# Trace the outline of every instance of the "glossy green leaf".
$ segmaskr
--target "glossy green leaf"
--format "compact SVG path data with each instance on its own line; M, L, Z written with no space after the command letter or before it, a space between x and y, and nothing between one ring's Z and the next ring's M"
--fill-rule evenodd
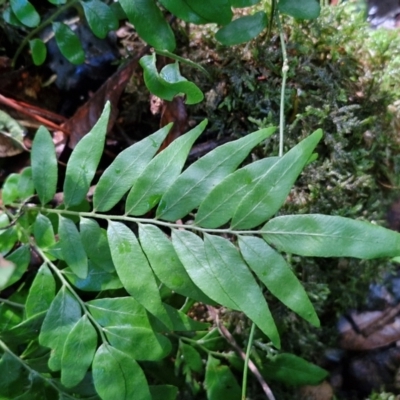
M37 245L41 248L44 249L53 245L56 243L53 227L50 219L43 215L39 213L36 218L33 228L34 237Z
M119 350L133 358L133 359L147 361L145 360L154 361L159 360L166 357L170 352L172 347L170 341L164 336L155 332L150 328L134 326L109 326L104 328L104 331L110 344Z
M159 228L153 225L145 225L139 224L139 237L141 245L150 263L151 267L159 280L172 290L184 296L189 297L198 301L210 304L211 300L203 293L197 287L190 278L179 259L171 242Z
M0 361L0 398L5 400L14 399L24 391L24 386L28 384L28 375L27 371L23 366L23 364L14 357L7 352L2 354Z
M220 146L203 157L188 167L175 181L161 199L157 212L157 217L170 221L175 221L185 216L192 210L200 204L211 190L228 175L233 172L255 146L271 135L275 129L273 128L267 128L252 133L238 140Z
M233 244L228 240L218 236L206 234L204 240L204 246L210 269L215 279L216 279L235 305L235 309L242 311L249 318L268 336L276 347L280 347L280 341L278 332L271 314L262 292L253 276L241 257L239 252ZM215 296L214 300L219 301Z
M48 347L52 349L51 355L48 363L51 370L56 371L60 370L63 350L65 342L69 334L76 323L81 317L81 309L79 303L67 289L64 285L59 291L52 303L47 313L43 323L39 337L39 343L43 346Z
M26 167L28 168L24 168L20 175L20 178L18 184L18 189L19 195L22 200L26 200L27 199L33 195L35 191L32 176L32 168L30 167Z
M261 374L268 380L276 380L288 385L316 385L319 383L329 375L327 371L314 364L310 363L303 359L294 355L295 354L282 353L264 363L260 370Z
M26 317L28 318L34 315L43 311L47 311L51 304L55 296L56 286L54 278L50 270L46 264L42 264L42 265L37 272L35 277L29 290L29 293L25 305L25 309Z
M85 54L81 44L80 40L73 30L67 25L61 22L53 22L52 25L55 36L56 42L62 54L67 60L73 64L78 65L83 64L85 60Z
M257 4L261 1L259 0L230 0L230 3L232 7L239 8L249 7Z
M87 277L88 271L88 262L86 253L83 246L79 232L73 221L60 215L59 216L59 243L63 257L67 264L71 269L79 278L84 279Z
M1 333L2 338L8 343L11 344L20 345L24 343L36 340L41 327L43 322L46 315L46 311L41 311L43 312L38 313L23 321L17 325Z
M64 347L61 363L61 382L64 386L69 388L75 386L82 381L86 373L92 362L97 346L97 334L95 329L85 314L75 325L67 336Z
M93 376L96 389L102 400L151 400L149 388L143 371L134 359L113 347L103 343L96 352L93 363Z
M18 19L21 23L30 28L33 28L39 25L40 21L40 16L37 12L34 6L27 0L10 0L10 5L12 10L14 14Z
M112 259L106 230L100 227L98 223L94 220L85 218L80 218L80 234L82 243L88 259L94 264L96 269L105 271L109 273L115 273L115 268Z
M16 268L4 288L8 287L19 280L23 275L26 271L30 263L31 257L30 249L28 245L22 245L10 254L5 257L5 259L15 264Z
M298 280L283 257L260 238L248 236L239 236L239 243L240 250L244 259L260 280L267 288L270 292L289 308L298 314L313 325L319 327L320 323L312 304L309 299L302 285Z
M156 56L154 52L152 55L143 56L140 60L140 64L144 70L144 79L146 86L151 93L165 100L172 101L173 98L178 95L185 95L185 104L195 104L200 102L203 100L204 96L200 89L192 82L189 81L180 74L178 61L172 64L167 64L158 74L156 63Z
M116 272L108 272L92 262L91 260L88 260L88 273L85 279L78 278L69 268L64 269L63 272L65 276L73 286L83 291L96 292L123 288L123 286Z
M188 7L196 14L208 23L216 23L220 25L225 25L231 21L233 14L231 9L230 0L205 0L201 1L195 0L184 0Z
M132 296L151 313L162 321L168 328L172 328L169 318L163 306L155 277L146 257L143 252L138 241L132 231L125 225L121 223L109 221L107 232L113 261L115 265L118 275L127 292Z
M154 0L137 0L133 2L130 0L121 0L119 1L129 20L134 26L140 37L150 45L157 49L174 51L176 44L173 32L169 24L165 19L161 11Z
M43 64L46 59L47 55L47 50L46 46L42 40L37 38L36 38L29 41L29 44L34 64L38 66L42 64Z
M297 0L279 0L278 5L278 9L282 14L286 14L291 16L297 19L314 19L318 17L320 13L321 8L318 0L303 0L300 2Z
M174 386L168 385L158 385L154 386L149 386L152 400L176 400L178 395L178 388Z
M125 194L132 186L137 178L143 171L156 153L169 132L171 128L172 124L168 124L153 134L140 141L121 152L104 172L97 183L93 198L94 210L104 212L110 210Z
M57 161L54 144L51 136L49 132L45 127L41 126L36 133L32 144L31 155L32 175L35 188L40 200L43 205L49 202L54 196L56 192L57 179L58 175L57 166Z
M161 0L160 3L169 11L178 18L187 22L198 24L207 24L209 21L203 18L199 15L187 4L186 0Z
M109 31L118 29L118 20L115 14L109 6L103 2L99 0L91 0L89 1L80 1L87 21L91 29L96 36L102 39L106 37Z
M231 219L238 205L243 197L248 193L250 185L257 181L264 175L266 171L274 165L279 158L277 157L270 157L259 160L244 167L232 173L217 185L211 191L200 205L195 220L196 225L209 228L216 228L221 226Z
M318 130L294 147L282 157L269 169L265 173L260 179L253 183L249 191L239 204L233 216L231 225L233 229L248 229L256 227L274 215L280 208L285 201L296 179L303 169L318 143L322 137L322 131Z
M86 303L87 304L92 315L99 324L104 327L109 326L137 326L150 328L150 323L145 308L132 297L117 297L113 298L107 298L92 300Z
M184 165L190 150L194 142L204 130L208 121L205 120L196 127L174 141L151 161L144 172L136 179L131 190L128 195L125 209L126 213L132 215L142 215L157 205L161 197L179 175Z
M296 215L278 217L271 220L260 229L265 233L262 237L280 251L304 256L325 257L352 257L364 259L370 259L384 257L394 257L400 255L400 234L391 230L367 222L336 216L331 216L316 214Z
M252 15L247 15L234 20L220 29L215 36L218 41L227 46L230 46L247 42L258 36L268 25L268 15L263 11L259 11Z
M221 361L209 355L206 366L205 383L207 394L207 400L219 400L224 399L237 400L241 400L241 390L233 374L228 366L221 364Z
M90 132L81 139L74 149L68 161L64 186L64 203L67 208L71 206L78 205L84 200L89 190L90 185L95 173L103 151L109 116L111 107L109 102L107 102L99 119Z

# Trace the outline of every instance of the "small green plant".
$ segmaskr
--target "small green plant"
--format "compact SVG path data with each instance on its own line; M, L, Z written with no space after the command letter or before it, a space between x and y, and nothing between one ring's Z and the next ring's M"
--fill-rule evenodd
M251 150L274 132L273 128L262 129L214 150L181 172L191 146L207 125L205 121L175 141L161 153L156 152L169 130L168 126L123 151L103 173L95 187L92 208L85 200L101 157L110 109L107 105L98 123L76 146L68 162L63 187L63 203L55 208L50 205L57 188L57 164L53 142L48 131L41 127L35 135L31 156L31 166L21 173L9 176L2 189L1 240L3 289L16 282L27 269L33 252L42 262L31 282L21 285L9 299L2 299L0 344L3 354L0 364L2 376L0 391L5 398L40 398L174 399L178 389L168 379L152 378L151 370L176 352L184 357L187 373L204 370L198 351L208 351L208 361L205 367L205 384L209 399L229 393L239 399L240 389L227 365L220 365L221 354L207 348L208 339L213 333L208 324L192 320L185 313L193 300L242 312L257 326L271 354L280 347L279 333L262 292L265 288L297 314L314 325L319 326L319 320L302 286L293 273L282 253L322 257L354 257L358 258L393 257L400 255L400 234L369 223L325 215L292 215L276 216L296 179L310 159L323 133L317 130L283 156L263 159L238 169ZM324 371L292 355L279 354L259 362L266 378L317 382L327 375ZM124 215L114 215L109 212L121 200L125 205ZM178 306L174 305L172 292L188 299ZM283 371L290 366L298 370L298 374L288 378ZM224 378L233 383L229 389L221 384ZM9 277L9 262L16 268Z

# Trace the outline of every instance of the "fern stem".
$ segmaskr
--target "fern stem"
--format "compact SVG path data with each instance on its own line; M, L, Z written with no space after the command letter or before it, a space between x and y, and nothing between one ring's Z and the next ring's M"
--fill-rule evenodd
M25 307L24 305L19 303L13 302L7 299L0 298L0 303L3 303L13 307L24 309Z
M281 22L279 13L276 14L276 19L279 32L280 40L282 51L283 62L282 71L282 81L281 92L280 105L279 138L279 157L283 156L284 139L285 117L285 94L287 75L289 68L287 55L285 43L284 34Z
M22 365L24 369L26 369L31 375L32 376L36 376L40 378L45 381L48 385L55 389L62 397L62 398L75 399L77 399L76 398L60 390L60 389L53 380L53 379L45 377L40 373L38 371L34 370L28 365L17 355L11 350L8 347L1 339L0 341L0 347L3 351L7 353Z
M65 287L69 288L68 289L78 302L80 305L84 313L87 317L92 323L95 327L99 333L103 344L108 343L102 328L98 323L92 316L88 310L86 304L82 301L80 297L73 288L63 275L62 273L57 267L45 254L40 248L33 244L35 250L43 259L52 270L57 276Z
M246 354L244 362L243 376L242 383L242 400L246 400L247 381L248 371L248 367L253 340L254 339L255 325L256 324L252 323L250 333L248 340L248 346L247 344Z
M166 227L172 229L185 229L205 233L225 234L238 236L242 234L247 235L259 235L271 233L270 231L256 230L233 230L228 228L224 229L220 229L202 228L198 226L189 224L185 225L174 223L157 220L158 219L132 217L125 215L110 215L98 214L94 212L87 212L56 209L52 209L32 204L27 204L26 206L31 210L39 211L45 213L50 213L62 215L68 215L78 217L83 217L99 219L110 221L108 220L122 221L132 223L140 223L156 225ZM10 204L11 207L18 208L25 205L18 204Z

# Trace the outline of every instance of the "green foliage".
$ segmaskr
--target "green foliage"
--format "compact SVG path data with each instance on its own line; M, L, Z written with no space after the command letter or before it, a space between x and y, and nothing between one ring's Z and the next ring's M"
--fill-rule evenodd
M259 328L259 335L276 348L280 348L280 333L263 294L263 285L284 304L310 323L319 326L319 320L307 295L281 253L325 257L391 257L400 255L399 234L369 223L324 215L274 216L285 201L293 183L309 160L322 136L317 130L281 158L274 157L253 170L248 166L238 168L250 151L273 133L274 129L262 129L215 149L181 172L190 147L205 127L205 121L156 154L168 127L130 147L108 167L96 185L94 211L86 212L67 208L68 204L79 205L89 189L100 159L110 111L108 103L99 121L89 134L76 146L68 162L64 184L66 204L54 209L49 203L55 192L54 182L46 187L36 171L46 171L48 177L57 176L57 165L42 155L55 153L48 131L40 129L34 139L32 157L32 180L41 205L32 202L21 187L8 180L3 187L6 193L11 185L15 194L5 203L19 234L9 242L18 245L16 249L7 248L2 252L15 267L6 286L17 281L30 263L30 247L44 260L31 283L17 288L20 304L24 304L24 315L11 317L0 329L0 346L3 353L0 368L7 368L7 378L0 390L2 396L22 394L52 398L56 392L65 398L81 398L121 399L150 399L168 385L171 398L177 393L172 379L159 377L154 383L149 371L177 351L184 359L182 366L193 391L201 390L193 380L193 373L205 374L205 388L208 398L239 398L240 388L231 365L222 363L207 346L208 325L191 319L175 306L173 292L212 305L218 304L243 313ZM326 372L296 356L282 353L263 361L257 356L260 370L265 378L293 384L317 383L326 376ZM230 204L223 219L219 219L219 194L229 181L232 194L248 193ZM107 210L118 202L129 204L126 215L101 214L95 206ZM211 227L187 216L205 208ZM0 305L0 312L12 312L12 300ZM127 179L124 172L128 169L142 171L133 179ZM198 351L206 352L208 360L204 368ZM34 381L23 390L17 382ZM202 205L211 201L215 202L215 208ZM104 201L110 194L113 200L108 204ZM165 165L172 158L177 165ZM165 175L165 167L171 169L171 175ZM107 230L101 227L102 222L107 222ZM102 182L113 182L112 188ZM29 220L19 217L23 212ZM181 217L182 225L174 222Z

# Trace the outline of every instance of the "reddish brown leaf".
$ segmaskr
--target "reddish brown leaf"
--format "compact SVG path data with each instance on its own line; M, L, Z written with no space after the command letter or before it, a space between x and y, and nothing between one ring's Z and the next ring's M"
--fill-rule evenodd
M116 120L118 113L117 107L119 99L125 88L132 74L138 65L138 61L143 54L149 50L145 49L143 52L132 59L123 67L114 73L97 91L85 104L78 109L75 113L67 122L63 124L63 128L71 132L68 145L73 149L82 137L88 133L95 124L99 118L107 101L111 101L111 113L108 128L109 132Z

